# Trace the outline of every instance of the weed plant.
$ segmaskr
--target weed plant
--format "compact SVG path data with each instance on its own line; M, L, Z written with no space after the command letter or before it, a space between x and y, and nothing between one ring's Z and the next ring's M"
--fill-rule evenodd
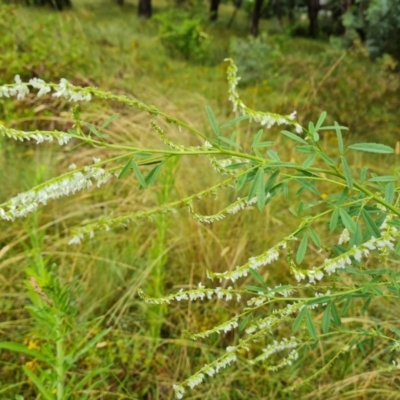
M305 368L312 358L319 364L313 373L289 377L282 392L290 397L313 392L311 388L316 379L354 352L361 353L368 362L368 369L383 377L399 370L400 328L396 319L386 318L383 308L396 306L400 293L400 273L397 269L400 251L399 167L390 175L379 175L365 166L360 170L351 167L349 152L359 152L394 157L395 150L387 145L375 143L357 143L346 146L342 133L348 129L338 124L325 125L327 115L324 111L316 122L304 127L296 121L296 112L286 115L256 111L245 105L237 91L237 69L232 60L228 59L229 99L237 116L225 123L218 123L210 107L205 108L212 133L205 133L185 122L140 101L94 88L75 86L63 78L57 85L35 78L25 82L17 75L14 83L0 86L2 96L22 100L35 89L38 97L49 95L79 104L72 111L73 128L66 131L26 131L0 126L1 136L19 141L54 142L71 149L91 147L106 154L105 159L93 158L93 164L72 165L62 175L43 180L0 205L0 218L10 223L27 217L53 201L82 192L96 186L117 186L131 175L135 177L139 191L146 191L164 173L164 184L156 207L140 211L96 216L72 229L71 237L60 236L60 240L76 246L114 232L118 235L135 224L156 222L157 232L152 254L156 259L148 273L154 283L144 292L135 287L142 300L152 306L164 306L156 311L151 307L148 321L153 342L160 333L162 317L166 306L176 302L217 301L226 303L223 318L211 319L210 325L198 332L184 331L187 337L194 340L210 340L219 351L208 355L196 371L187 371L173 387L176 398L182 398L187 392L236 362L241 369L244 364L256 365L270 375L284 368ZM28 230L30 261L25 271L30 305L26 307L32 318L31 331L36 339L25 344L11 341L0 342L0 348L32 358L21 369L45 399L62 399L78 395L90 397L102 383L101 377L112 365L95 369L83 378L79 372L80 359L94 349L106 346L102 341L113 330L101 328L106 315L89 325L79 321L71 292L75 286L68 285L45 255L44 237L33 223ZM189 287L171 291L167 296L155 296L165 286L166 250L166 218L184 212L200 224L217 224L250 208L262 213L276 201L292 213L298 227L293 230L284 229L261 252L253 253L243 262L229 263L226 270L206 270L207 277L220 283L206 285L191 278ZM96 99L113 102L149 113L152 126L162 145L149 147L115 142L106 131L119 115L113 114L98 126L82 121L80 107ZM175 162L181 157L188 157L198 163L200 176L205 159L221 177L199 192L170 201ZM287 125L278 141L287 140L294 146L291 160L279 156L277 141L266 140L264 130L274 126ZM231 200L221 209L211 214L199 212L213 196L229 191ZM168 132L175 129L190 133L200 144L178 143L169 138ZM333 132L336 138L337 153L333 156L322 147L321 136L325 132ZM261 127L249 140L241 139L242 124L249 121ZM279 282L267 280L267 271L281 264L285 270ZM74 340L74 334L84 331L83 340ZM353 379L345 372L340 379ZM366 355L376 348L373 357ZM228 337L236 330L233 341ZM180 284L170 277L175 287Z
M206 271L223 272L276 244L276 239L290 234L298 227L298 221L289 210L297 198L280 196L266 205L262 213L255 211L253 205L216 223L203 224L181 212L158 215L151 221L96 233L95 237L78 245L68 245L71 227L92 222L102 216L134 214L159 206L159 195L169 180L169 166L173 172L174 184L168 195L168 202L178 201L220 182L220 175L205 158L180 157L177 166L164 165L152 189L137 191L137 178L131 173L119 180L50 202L38 212L14 221L1 223L0 242L0 341L17 343L46 354L56 354L56 343L45 325L37 323L25 306L33 304L28 292L32 287L26 271L40 264L39 254L48 271L50 285L57 279L70 300L64 343L65 354L71 355L101 332L112 329L65 371L66 380L76 377L64 393L73 398L173 398L172 385L183 382L201 366L216 359L244 335L238 330L196 341L181 336L182 331L203 332L243 311L242 302L218 300L210 302L182 301L161 306L161 318L136 295L140 287L149 296L159 296L151 290L153 284L166 295L197 287L198 282L207 282ZM156 23L136 20L136 9L128 2L123 10L113 4L87 0L75 0L72 14L14 8L16 32L19 25L32 27L37 43L50 25L63 26L63 40L85 49L86 70L69 63L67 68L53 64L54 42L42 37L42 66L38 75L21 65L7 75L8 81L18 72L24 81L37 76L54 80L64 76L76 85L94 85L116 93L137 97L212 137L213 131L203 107L210 104L218 121L231 119L231 104L226 100L225 65L203 66L167 57L157 37ZM275 61L271 67L272 75L264 82L242 88L241 95L245 105L284 114L297 108L299 123L304 127L309 120L317 120L324 109L329 110L325 124L333 126L335 119L350 127L344 138L346 143L382 141L395 149L400 126L397 111L399 106L398 81L389 58L373 64L359 46L345 52L330 49L326 43L271 35L268 40L278 45L284 57ZM341 354L327 369L320 371L328 358L348 345L344 336L304 354L291 366L278 371L267 371L267 365L249 363L269 342L252 343L250 353L240 350L234 367L192 390L192 396L210 399L279 398L352 398L385 399L398 398L397 374L380 370L384 347L382 342L368 340ZM38 145L1 138L0 163L3 177L0 192L0 202L68 171L69 164L91 165L94 157L106 160L117 151L96 147L45 143ZM95 102L80 102L79 118L86 133L88 123L98 128L112 115L119 114L103 131L109 144L161 149L158 133L148 127L152 117L144 110L135 111L117 102L97 98ZM21 100L0 99L0 124L22 130L55 130L67 132L75 122L70 116L68 99L31 93ZM57 375L33 356L2 349L0 353L0 398L36 398L39 391L21 367L27 367L40 377L55 397ZM364 315L356 303L341 320L344 327L368 329L375 323L383 326L400 318L394 299L373 299ZM218 22L207 27L216 64L228 53L228 38L234 35L246 37L247 21L239 11L232 31L225 27L233 9L223 4ZM345 156L355 175L367 164L373 174L398 176L398 156L348 151ZM232 187L195 203L195 210L202 215L214 215L238 198ZM281 257L271 266L258 271L270 287L294 283L285 257ZM282 159L299 162L299 155L292 142L284 137L276 126L263 134ZM184 129L180 130L158 117L156 122L173 142L193 146L204 143ZM325 153L335 161L339 156L336 132L322 130L319 143ZM247 150L259 127L242 120L237 127L236 141ZM290 323L277 326L273 337L278 341L291 335ZM321 256L311 241L306 259L310 266L318 264ZM322 199L336 192L330 182L318 182ZM322 222L314 228L320 236L333 243L334 237ZM255 285L255 278L251 275L234 283L237 289ZM285 391L288 387L319 372L317 376L291 392ZM259 310L264 315L270 315L275 307L272 302ZM83 388L69 389L95 371ZM10 42L2 46L4 58L13 48ZM311 201L314 193L305 191L300 199ZM163 257L157 257L157 237L164 238L159 246ZM160 260L164 264L161 275L155 274ZM163 5L157 3L156 14L163 11ZM268 29L268 21L262 21L262 30ZM318 157L315 165L324 167Z

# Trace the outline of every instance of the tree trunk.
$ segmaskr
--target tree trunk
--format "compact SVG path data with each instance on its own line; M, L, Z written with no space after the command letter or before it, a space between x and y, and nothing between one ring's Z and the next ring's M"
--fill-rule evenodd
M295 19L294 10L296 5L296 1L294 0L289 0L288 5L288 13L290 24L294 24L295 23Z
M282 24L283 14L281 0L274 0L272 3L273 12L276 17L277 17L281 28L282 28Z
M256 0L255 3L251 21L250 33L255 37L258 36L259 32L259 23L263 1L264 0Z
M309 19L309 33L312 38L314 38L318 36L318 14L321 7L320 8L319 0L307 0L308 13Z
M151 18L152 14L152 7L151 0L139 0L138 7L138 16L142 18L148 19Z
M211 0L210 3L210 21L216 21L218 18L218 10L220 2L220 0Z

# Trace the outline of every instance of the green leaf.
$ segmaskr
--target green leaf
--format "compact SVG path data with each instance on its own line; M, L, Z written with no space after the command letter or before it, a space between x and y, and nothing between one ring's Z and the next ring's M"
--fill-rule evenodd
M277 167L282 168L295 168L299 167L299 165L293 162L284 162L272 161L267 165L271 168ZM275 153L274 151L273 153Z
M256 175L255 180L255 182L257 186L257 205L260 211L262 211L264 207L266 197L264 185L264 170L261 168L259 168Z
M120 179L124 177L128 174L130 168L132 168L132 164L133 158L131 158L126 164L123 168L121 172L118 177L118 179Z
M303 168L307 168L311 166L314 162L316 158L316 154L313 154L307 158L303 163L302 166Z
M301 185L304 188L308 190L309 190L315 194L320 195L320 193L318 189L313 184L308 181L301 179L295 179L295 181Z
M332 302L331 305L331 311L332 319L333 323L337 326L341 326L341 318L338 309L335 304L335 303Z
M137 152L136 154L135 152L135 157L138 158L145 158L143 159L149 158L153 156L151 153L141 152Z
M210 107L206 106L206 112L209 120L214 132L214 133L218 138L220 135L220 131L217 123L213 112Z
M306 307L306 312L305 317L307 330L311 337L315 340L317 339L317 335L315 327L310 313L308 309Z
M252 143L251 147L255 147L253 146L258 143L261 139L263 133L263 129L260 129L255 136Z
M246 116L241 116L233 119L225 123L218 128L221 130L225 128L233 125L242 121L250 119L249 118L249 116L245 115Z
M338 146L340 154L343 155L344 151L343 139L342 137L341 130L337 122L335 120L334 124L336 133L338 140Z
M332 231L336 229L338 223L339 213L339 209L337 208L335 208L332 214L329 225L330 231Z
M400 242L398 242L395 249L395 253L399 255L400 255Z
M243 187L246 182L247 178L247 174L243 174L245 175L240 176L236 181L235 187L236 191L240 191Z
M249 270L250 273L256 281L262 285L262 286L267 287L266 283L259 273L255 270L255 269L251 268Z
M145 181L147 185L146 187L147 187L153 184L157 178L161 170L164 165L164 162L160 162L157 166L152 169L145 178ZM144 187L140 186L140 190L144 189Z
M304 319L307 311L308 311L306 307L305 308L304 306L295 319L292 326L292 330L293 332L298 330Z
M370 295L368 295L368 297L363 306L361 310L361 314L365 314L365 313L367 310L371 302L373 297Z
M231 141L236 142L237 132L236 130L232 132L230 139Z
M341 208L339 210L339 214L341 218L343 225L347 228L349 232L354 233L355 233L356 229L356 225L354 221L353 221L351 217L347 212L347 211Z
M300 201L298 205L297 212L296 214L296 212L292 212L295 216L300 217L304 208L304 204L303 201Z
M245 291L246 290L258 293L263 293L267 294L271 292L271 290L267 288L263 288L258 286L246 285L245 287Z
M87 122L86 126L94 135L100 138L102 138L101 133L92 125L88 123Z
M301 153L309 154L313 154L317 153L317 151L313 146L309 145L304 145L306 146L296 146L295 149Z
M350 149L358 151L368 152L385 154L389 154L394 153L394 150L390 147L386 145L374 143L357 143L359 144L354 144L349 146Z
M345 178L349 189L352 189L353 187L353 179L352 177L350 168L345 157L341 156L340 158L344 169Z
M392 271L393 270L385 268L387 269L368 270L363 271L363 273L368 275L379 276L387 274L391 274Z
M55 397L49 392L47 390L43 384L38 376L32 371L28 368L24 366L22 367L24 372L36 386L38 390L45 400L55 400Z
M345 201L348 199L349 188L346 186L342 191L339 198L336 202L335 204L338 206L339 206Z
M321 152L318 153L318 154L323 161L330 166L335 166L335 162L330 158L328 156Z
M0 349L3 349L11 351L17 353L21 353L47 363L51 365L53 361L48 358L44 355L38 351L33 349L30 349L26 346L25 345L13 342L0 342Z
M363 242L363 237L361 225L360 226L359 222L355 222L356 228L355 232L351 234L350 239L350 247L357 246L357 247L361 245Z
M265 186L265 190L266 194L270 192L270 191L274 185L278 176L279 176L280 170L279 168L272 173L267 181L266 185Z
M256 173L253 178L253 182L248 194L248 200L250 200L254 197L257 192L258 186L258 180L256 179L260 179L257 177L261 174L260 169L262 168L258 168ZM263 175L264 175L263 171L262 174Z
M382 237L381 236L381 234L375 222L370 215L370 214L363 209L362 208L361 215L365 223L368 233L376 238Z
M283 133L282 134L286 136L291 139L303 144L308 145L308 142L297 135L291 132L285 130L281 132Z
M397 178L393 176L378 176L368 179L369 182L392 182L397 181Z
M393 203L395 195L395 187L393 183L388 183L385 188L385 201L391 204Z
M319 248L321 248L321 242L319 237L317 233L312 226L309 226L308 229L310 236L315 245Z
M248 314L244 319L242 319L240 323L238 328L240 333L241 332L245 329L245 328L252 317L252 314Z
M322 319L322 324L321 322L322 328L322 332L324 333L328 333L329 331L331 319L331 304L328 304L324 311L324 313Z
M348 130L348 128L344 126L336 125L338 126L328 126L322 127L318 130L334 130L338 129L343 130Z
M326 118L327 114L325 111L321 113L315 127L315 130L319 131Z
M270 150L266 152L268 153L267 154L272 160L280 162L281 161L278 155L275 151Z
M306 304L309 305L313 305L326 303L330 301L332 299L328 296L321 296L323 297L318 297L308 301L307 302Z
M297 252L296 257L296 263L299 264L303 261L307 250L308 242L308 233L306 233L303 237Z
M383 294L382 290L378 287L374 285L370 285L372 286L369 286L370 290L376 295L379 296L383 296Z
M360 177L361 183L364 183L366 180L367 176L367 172L369 168L368 166L364 166L361 171Z
M394 219L388 222L388 224L395 227L400 228L400 219L396 218L397 219Z
M99 131L100 131L106 127L120 115L117 113L116 113L111 116L103 123L99 129Z
M233 164L225 166L226 169L232 170L237 169L244 166L248 166L248 163L236 163L234 164Z
M137 165L133 159L131 161L132 168L134 173L142 188L146 188L147 186L147 184Z
M220 136L217 138L230 146L234 147L240 150L243 148L238 144L231 140L222 136Z
M309 132L312 136L314 141L317 142L319 139L319 135L317 131L312 122L309 122L308 128Z
M344 316L347 312L351 302L351 297L347 296L349 297L346 297L346 300L342 307L341 314L341 316Z
M252 145L252 148L261 148L270 147L274 145L275 143L271 141L267 141L265 142L260 142Z

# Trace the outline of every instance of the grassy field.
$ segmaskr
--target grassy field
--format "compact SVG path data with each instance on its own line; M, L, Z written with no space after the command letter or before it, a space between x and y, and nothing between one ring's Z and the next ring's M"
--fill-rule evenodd
M28 282L29 270L49 272L64 291L69 315L64 334L66 349L81 348L92 343L67 376L77 387L70 399L173 399L172 384L183 380L239 340L236 332L195 342L181 335L184 330L199 333L240 312L242 306L235 302L175 302L168 306L148 306L137 296L140 288L152 296L162 296L207 282L206 269L217 272L226 271L269 248L296 228L299 221L288 211L294 199L283 198L269 204L261 213L254 207L215 224L201 225L183 210L99 234L77 246L68 246L72 227L89 223L104 215L121 215L145 210L192 195L218 182L220 178L205 158L183 157L170 160L153 187L140 192L134 176L52 202L24 220L0 221L0 342L12 341L46 353L54 351L56 332L48 332L47 321L33 318L27 307L34 296ZM74 0L74 9L61 14L45 9L0 7L0 29L6 33L0 40L0 84L11 82L16 73L27 79L37 76L52 82L64 77L77 85L92 86L136 98L192 125L207 135L212 135L204 106L211 106L220 124L234 117L228 95L225 58L230 56L230 40L247 37L248 16L241 10L230 30L226 26L234 8L224 4L217 24L203 23L203 29L210 43L204 60L196 61L171 56L162 43L158 20L137 20L134 2L128 2L122 9L109 0ZM345 141L379 141L399 150L394 162L386 156L355 156L350 160L356 173L367 163L376 174L393 175L400 173L400 76L391 72L391 59L370 61L360 43L345 51L332 48L328 42L291 37L273 21L262 21L261 30L268 33L267 42L277 53L260 79L238 87L244 102L252 108L285 114L298 110L298 121L305 126L326 110L328 123L335 121L350 128ZM266 343L256 343L233 367L188 393L187 399L400 399L399 374L384 371L391 358L379 346L367 341L362 350L344 351L351 343L332 340L328 345L309 342L309 349L292 365L277 372L247 363ZM0 137L1 203L20 192L67 171L70 164L90 165L94 156L106 159L119 153L85 146L75 148L15 143ZM150 126L151 117L145 111L133 110L118 103L99 100L82 105L81 119L98 127L116 112L119 116L104 131L112 144L135 144L142 148L160 147L157 133ZM0 97L0 123L18 129L70 129L73 123L68 102L57 98L29 96L17 103ZM44 399L22 367L54 381L39 358L0 348L0 399ZM342 320L345 327L369 330L386 321L394 326L400 319L400 307L394 298L372 303L366 314L353 305L349 317ZM230 186L196 204L203 215L214 214L236 199L236 193ZM286 259L281 259L260 273L270 286L292 282ZM293 148L279 136L278 127L266 132L266 140L275 140L275 149L283 159L294 159ZM201 145L191 134L163 123L170 139L178 143ZM242 124L238 132L240 143L247 144L259 127L255 124ZM327 153L337 158L336 137L328 131L321 142ZM277 328L265 342L291 336L291 323ZM155 1L154 15L163 15L173 4ZM310 249L309 266L321 259L316 248ZM328 219L319 225L320 235L326 235ZM250 277L239 281L240 288L255 282ZM273 306L259 310L260 315L270 315ZM331 187L325 186L323 196L329 196Z

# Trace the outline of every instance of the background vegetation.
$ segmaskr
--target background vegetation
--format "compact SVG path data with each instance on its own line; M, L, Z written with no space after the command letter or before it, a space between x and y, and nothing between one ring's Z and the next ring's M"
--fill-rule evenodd
M11 341L27 345L31 350L50 351L58 332L47 332L32 315L32 296L27 289L27 271L47 269L60 280L66 308L71 318L68 322L67 349L82 343L93 343L74 366L74 374L68 377L85 383L69 397L79 399L172 399L172 383L182 380L237 340L236 333L195 343L180 336L183 330L202 331L236 312L222 301L211 304L176 303L164 308L150 308L137 297L139 287L156 296L205 282L205 268L220 272L275 244L276 237L292 232L295 222L287 203L268 205L262 213L247 211L217 224L202 226L182 213L160 217L152 222L102 234L76 247L68 246L69 228L105 214L138 211L197 192L216 180L216 174L208 164L200 175L187 159L169 165L152 191L138 191L134 177L122 180L114 187L86 192L51 203L34 216L12 223L0 222L0 342ZM397 161L389 163L385 157L354 156L354 169L369 163L374 172L392 176L399 172L400 134L400 83L395 56L384 55L372 62L364 44L356 36L348 48L326 36L318 40L293 36L293 28L282 28L275 18L261 20L259 38L248 38L249 16L245 7L239 10L231 28L226 27L234 10L232 4L220 4L218 21L209 22L207 6L197 3L175 9L172 3L153 2L153 19L138 19L135 4L127 1L123 8L110 1L74 0L72 9L59 14L48 8L0 6L0 68L1 84L13 81L16 74L26 79L37 77L56 82L63 77L80 86L89 85L138 98L186 121L206 133L211 132L204 108L208 104L221 122L232 118L231 104L227 101L226 67L222 60L230 55L237 61L242 78L241 93L244 102L252 108L287 114L297 109L299 122L305 125L326 110L329 122L338 121L349 128L347 140L380 141L397 149ZM380 348L367 343L341 355L330 367L292 392L283 392L286 388L312 376L321 369L328 354L320 348L283 371L273 372L246 364L246 354L235 368L193 391L188 398L225 399L282 399L315 398L394 399L400 397L398 375L381 373ZM92 149L73 151L47 145L37 147L0 138L1 202L68 169L71 163L83 165L102 155ZM22 101L13 102L0 97L0 124L28 130L37 128L67 130L72 127L70 104L59 98L39 99L30 95ZM104 129L114 143L132 142L148 148L159 139L149 127L150 117L145 112L127 110L118 103L88 103L80 116L97 127L117 112L119 117ZM28 378L22 367L43 376L49 374L38 359L3 349L0 353L0 399L42 398L32 380ZM366 311L356 309L346 323L370 330L372 322L400 320L399 304L376 302ZM288 282L290 273L284 259L262 273L271 285ZM205 199L203 214L213 214L223 207L233 194L228 191L216 199ZM279 154L294 155L293 149L280 142L277 127L268 133L277 143ZM334 135L327 131L322 145L336 157ZM244 138L250 137L255 128L250 126L238 132ZM170 138L191 141L177 130ZM332 352L341 350L348 343L338 343ZM281 331L276 337L288 337L290 332Z

